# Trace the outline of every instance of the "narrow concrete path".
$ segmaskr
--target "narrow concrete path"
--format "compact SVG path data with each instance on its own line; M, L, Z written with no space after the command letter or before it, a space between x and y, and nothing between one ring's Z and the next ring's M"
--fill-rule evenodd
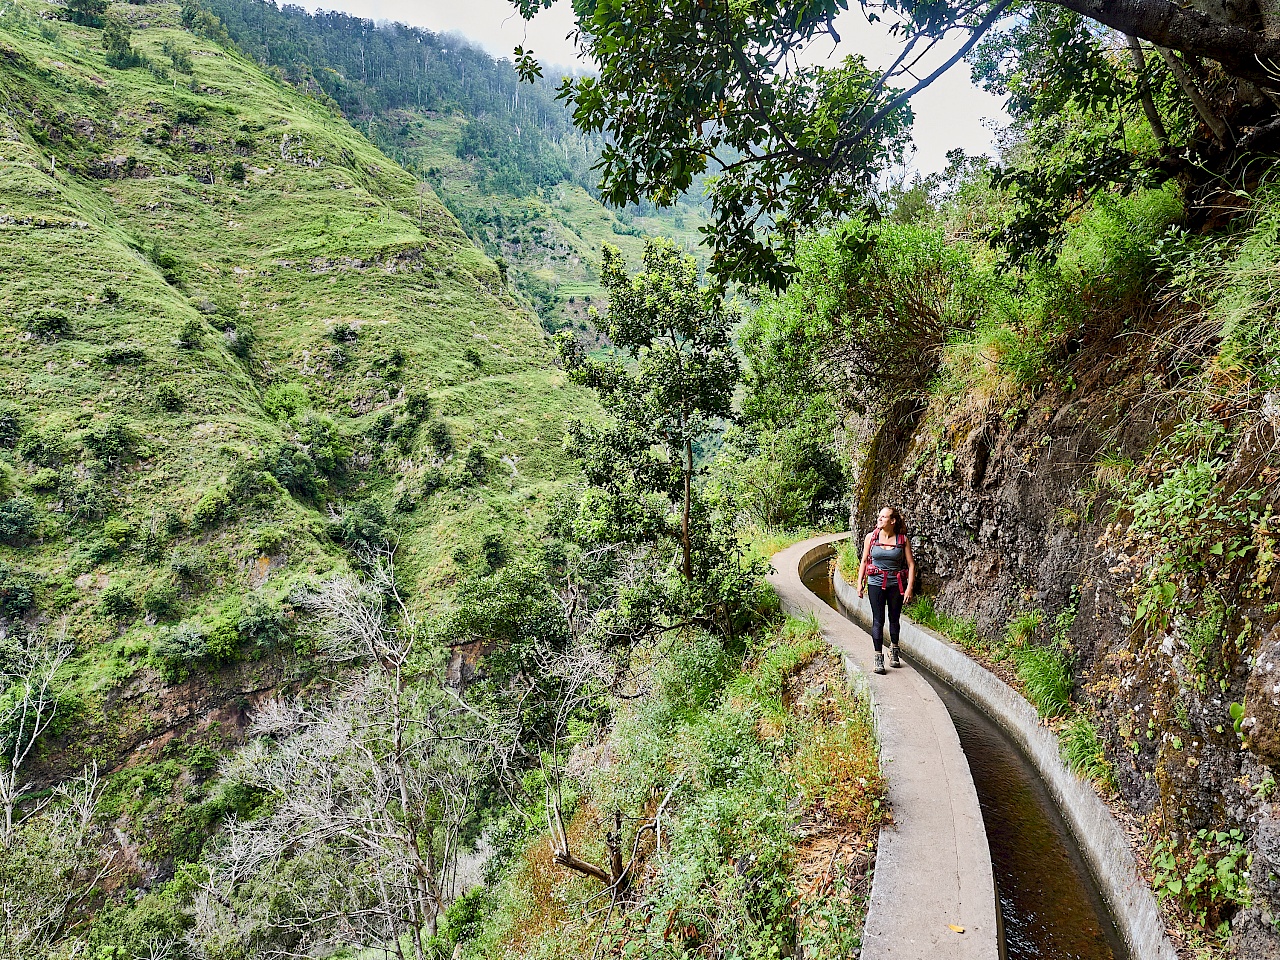
M886 676L873 675L873 647L869 635L809 591L800 580L804 569L833 552L832 544L848 535L839 533L805 540L773 556L770 580L786 612L799 616L815 614L826 640L865 678L878 726L882 769L887 778L894 823L881 831L862 950L864 960L999 960L996 894L988 845L975 788L951 718L929 683L910 666L890 670Z

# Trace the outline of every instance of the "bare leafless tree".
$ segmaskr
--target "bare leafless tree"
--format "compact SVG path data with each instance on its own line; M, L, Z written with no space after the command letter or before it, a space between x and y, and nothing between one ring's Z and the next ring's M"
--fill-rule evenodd
M263 958L308 956L343 945L378 948L424 960L423 940L434 936L438 916L452 895L449 885L465 823L474 811L478 781L487 767L497 732L477 724L475 712L442 686L441 662L398 593L390 550L366 557L367 577L335 577L301 600L322 625L319 649L329 661L355 671L336 684L337 695L323 705L277 699L256 714L250 742L223 766L225 782L250 784L270 797L271 813L253 821L232 822L208 859L209 879L197 896L190 946L199 954L214 955L233 943Z
M115 854L95 819L102 785L96 764L84 770L81 775L54 790L38 816L28 816L14 826L0 852L0 957L40 957L60 945L65 955L74 955L62 941L73 920L81 915L94 891L117 867Z
M11 844L18 822L18 805L31 789L21 775L36 743L54 718L59 705L55 685L56 674L73 653L73 647L65 638L51 639L41 632L9 636L0 645L0 805L3 809L3 823L0 827L0 845L6 848Z

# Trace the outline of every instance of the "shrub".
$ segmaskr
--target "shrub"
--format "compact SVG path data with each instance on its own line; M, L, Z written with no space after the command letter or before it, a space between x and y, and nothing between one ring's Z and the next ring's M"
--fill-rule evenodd
M179 348L191 350L198 349L202 344L204 332L204 325L197 318L190 318L182 324L177 337L176 344Z
M175 45L172 41L166 40L162 45L162 50L170 57L174 71L189 75L193 72L194 65L189 52Z
M39 493L46 494L56 492L60 485L61 479L57 471L49 468L41 468L31 475L28 481L28 486L33 490Z
M264 598L255 596L251 598L241 612L237 621L237 630L242 639L252 644L258 653L266 652L284 645L288 638L288 622L284 611L278 603L272 603Z
M171 553L168 567L180 579L188 582L200 579L204 576L206 565L202 554L198 549L187 547L179 547Z
M720 700L726 684L735 671L736 665L728 655L719 639L708 634L695 633L688 641L675 646L665 666L659 673L659 688L664 701L682 713L711 708Z
M1113 790L1115 785L1114 772L1106 756L1103 744L1093 723L1086 716L1077 716L1062 728L1060 735L1060 744L1063 757L1070 769L1083 778L1106 790Z
M192 521L198 528L208 528L221 522L230 506L230 498L227 490L221 487L216 487L207 491L193 507L192 516Z
M972 295L972 268L967 249L950 242L942 230L907 224L869 224L852 219L835 229L803 239L796 256L797 274L785 291L766 300L745 333L749 353L777 358L786 365L802 358L841 380L841 392L873 406L917 393L935 376L947 339L971 327L983 304Z
M16 446L22 433L21 422L21 414L19 409L15 404L0 400L0 448L12 449Z
M310 406L310 399L305 387L297 383L274 384L268 390L262 401L263 410L275 420L284 420L293 418Z
M70 608L78 601L80 594L74 583L58 578L52 578L46 584L48 609L55 613L59 613Z
M166 541L163 529L163 521L161 517L153 514L146 526L139 541L139 550L144 559L150 562L157 562L161 557Z
M405 415L419 424L430 416L432 402L430 396L426 391L412 390L406 393L404 404Z
M256 549L260 555L270 556L279 552L287 544L289 537L288 531L278 527L269 526L256 531Z
M143 611L159 621L174 619L180 613L180 597L176 586L172 582L162 581L149 586L143 596L142 605Z
M492 532L484 535L481 546L481 553L486 563L490 569L495 569L501 566L507 559L507 546L501 534L496 532Z
M465 458L464 471L474 482L481 483L486 479L489 471L489 461L482 448L477 445L472 445L468 450Z
M1064 715L1069 707L1073 683L1066 655L1059 651L1038 647L1026 647L1013 653L1018 675L1026 690L1028 697L1043 717L1054 717Z
M338 344L330 348L328 356L330 365L335 368L342 368L350 361L350 354L344 345Z
M30 430L22 434L17 445L18 456L24 460L39 466L54 467L59 464L66 451L64 436L60 431L50 430Z
M314 496L319 490L318 480L319 476L315 463L305 449L293 442L285 442L278 447L268 463L268 470L287 490L296 495L306 497Z
M337 344L345 344L354 343L358 338L358 331L354 326L347 322L338 322L330 331L330 338Z
M0 541L12 545L17 545L24 542L34 534L36 527L36 517L33 504L24 498L15 497L10 499L0 502Z
M234 662L238 659L240 646L239 613L233 612L217 621L205 637L205 656L217 664L225 664Z
M421 492L424 497L429 497L446 485L444 473L440 468L430 464L424 469L421 481Z
M106 55L105 59L108 65L117 69L125 69L145 65L148 60L131 47L131 29L126 21L116 15L109 15L104 18L102 42Z
M178 283L180 279L178 271L179 265L177 258L161 247L158 241L153 239L150 243L143 248L143 252L159 270L163 278L169 283L174 284ZM178 122L182 122L182 115L179 111Z
M146 359L146 353L142 345L130 343L114 344L100 352L99 359L106 365L129 365L143 363Z
M100 520L111 512L114 501L108 488L100 479L93 477L79 478L69 472L62 477L63 509L66 514L76 520Z
M156 406L161 410L167 412L181 412L185 406L185 398L175 385L169 383L163 383L157 388L155 398Z
M133 538L135 531L132 524L118 517L112 517L107 520L103 528L103 536L118 547L123 547Z
M99 459L111 463L117 463L126 459L133 453L137 440L135 432L129 422L122 415L114 415L95 423L81 435L81 440L87 450Z
M395 443L402 453L407 455L412 451L414 439L418 429L418 422L411 418L407 417L405 419L395 422L388 432L388 439Z
M371 418L365 430L365 435L375 443L380 444L387 439L395 420L394 414L389 409L380 412Z
M446 423L440 419L431 423L427 430L427 439L435 453L443 458L453 452L454 446L451 433Z
M130 587L118 582L108 585L99 596L99 609L107 617L118 620L129 618L136 611L136 604Z
M302 441L307 445L309 454L318 468L328 474L334 474L345 465L352 452L349 443L332 419L322 414L308 413L304 417L299 429Z
M397 513L409 513L414 512L417 508L418 504L416 499L409 490L402 490L395 500L394 509Z
M235 160L230 166L228 174L231 182L242 183L246 180L246 167L242 160Z
M31 334L39 339L52 340L68 335L72 329L72 321L70 315L62 310L51 308L45 308L33 311L28 314L24 322L25 329Z
M101 25L103 16L109 7L109 0L68 0L64 17L67 20L78 25L90 27L97 27Z
M338 517L331 521L330 530L332 538L353 550L377 548L382 546L387 542L388 534L387 528L388 522L381 506L376 500L370 498L352 504Z
M229 352L240 359L248 361L252 358L253 349L257 341L257 334L252 325L243 321L237 321L224 329L224 338Z
M469 346L463 350L463 359L468 363L474 366L478 367L482 365L482 357L478 350L473 346Z
M155 655L161 662L161 672L167 682L176 683L186 679L191 669L206 657L207 647L204 635L196 624L188 622L158 633L154 651Z
M33 605L34 597L31 582L24 576L5 565L0 564L0 615L11 620L17 620Z

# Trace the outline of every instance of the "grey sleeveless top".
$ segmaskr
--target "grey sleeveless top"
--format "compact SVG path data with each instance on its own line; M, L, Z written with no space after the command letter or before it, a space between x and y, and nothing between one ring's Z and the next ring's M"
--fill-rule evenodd
M905 554L905 537L900 538L903 544L885 545L880 543L878 535L873 538L869 557L871 564L879 570L892 574L907 570L907 566Z

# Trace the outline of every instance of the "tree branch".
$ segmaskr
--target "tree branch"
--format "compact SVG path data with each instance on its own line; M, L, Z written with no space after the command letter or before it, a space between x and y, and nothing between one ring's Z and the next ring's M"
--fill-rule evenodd
M899 108L920 91L924 89L963 58L1006 11L1012 0L1001 0L973 30L970 36L951 57L931 73L882 107L866 121L852 137L842 140L827 159L828 166L839 160L844 152L865 137L880 121Z
M1181 6L1171 0L1052 0L1057 4L1126 34L1147 40L1158 47L1165 47L1216 60L1230 76L1252 81L1265 88L1276 89L1280 82L1280 41L1268 39L1263 33L1217 20L1194 8Z

